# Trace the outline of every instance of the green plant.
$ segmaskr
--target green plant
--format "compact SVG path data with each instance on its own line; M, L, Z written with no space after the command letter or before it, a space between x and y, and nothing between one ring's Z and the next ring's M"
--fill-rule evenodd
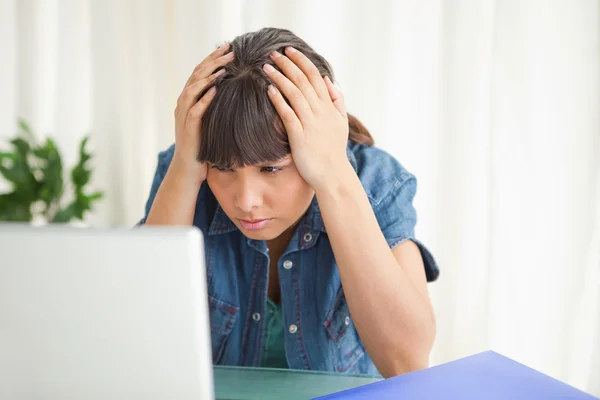
M0 221L32 221L37 215L50 223L63 223L76 219L83 220L85 212L92 209L92 204L102 198L103 194L100 190L87 195L85 188L90 179L92 172L88 164L93 156L85 150L89 137L82 138L79 148L79 158L77 163L70 171L70 180L65 181L63 174L63 165L60 153L55 143L51 138L47 138L44 143L38 143L31 129L22 119L18 121L21 132L11 139L12 151L0 152L0 173L12 186L12 191L0 194ZM72 191L72 199L65 205L65 189Z

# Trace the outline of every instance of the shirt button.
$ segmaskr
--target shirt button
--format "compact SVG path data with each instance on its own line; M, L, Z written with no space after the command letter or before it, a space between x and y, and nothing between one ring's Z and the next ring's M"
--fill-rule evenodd
M345 325L349 325L350 323L350 317L348 316L346 316L344 321L345 323Z
M311 233L306 233L304 236L304 241L307 242L308 242L312 241L312 237L313 238Z
M289 331L291 334L295 334L296 333L298 328L297 327L295 324L293 324L289 326Z
M254 313L252 316L253 320L257 322L259 321L261 317L259 313Z
M288 260L286 260L285 262L284 260L283 267L287 270L291 269L293 265L292 261Z

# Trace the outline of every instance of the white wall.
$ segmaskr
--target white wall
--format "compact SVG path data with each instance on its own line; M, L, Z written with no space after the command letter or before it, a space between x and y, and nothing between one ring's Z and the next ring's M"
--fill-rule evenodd
M370 128L379 146L396 156L420 180L415 204L419 214L418 235L434 252L443 270L439 281L430 286L438 318L438 337L432 360L439 363L491 348L558 378L600 395L598 306L600 258L600 10L598 0L560 1L524 0L343 1L154 1L4 0L0 2L0 137L14 132L15 117L24 116L38 132L56 136L68 163L72 163L80 136L90 133L97 158L93 186L106 190L106 198L88 220L92 225L130 225L140 219L156 163L156 153L174 140L172 114L176 99L191 70L214 46L241 33L268 25L290 28L321 52L333 65L350 110Z

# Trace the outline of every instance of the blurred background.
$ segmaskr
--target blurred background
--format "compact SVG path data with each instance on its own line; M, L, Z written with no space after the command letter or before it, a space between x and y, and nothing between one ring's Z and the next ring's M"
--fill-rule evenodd
M24 210L24 218L78 220L89 226L131 226L142 217L159 152L174 141L173 112L177 98L193 68L218 45L243 33L269 26L291 29L331 62L349 111L369 127L377 145L392 154L419 179L415 203L418 213L417 235L434 253L441 267L440 279L429 286L438 319L438 334L432 357L433 365L491 349L593 394L600 395L600 0L383 0L379 1L183 0L0 0L0 141L1 161L0 193L10 193L30 172L6 170L37 141L36 156L47 161L35 174L51 177L44 198L27 200L37 214ZM5 210L15 210L11 196L3 196ZM54 191L66 192L59 205ZM84 152L79 148L87 136Z

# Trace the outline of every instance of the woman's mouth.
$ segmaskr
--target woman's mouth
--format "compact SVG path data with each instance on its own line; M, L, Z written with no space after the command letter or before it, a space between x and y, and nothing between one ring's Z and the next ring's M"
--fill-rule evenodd
M259 230L264 228L268 223L271 219L264 219L244 220L241 219L239 220L244 229L249 230Z

